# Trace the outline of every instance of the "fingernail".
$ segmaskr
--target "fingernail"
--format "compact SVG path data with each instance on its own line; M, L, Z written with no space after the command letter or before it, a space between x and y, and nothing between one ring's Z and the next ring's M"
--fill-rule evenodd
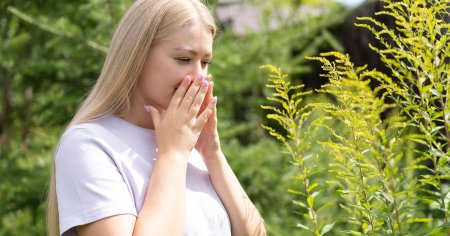
M202 82L202 87L205 88L208 86L208 82L204 80Z
M198 77L198 80L202 81L204 78L204 77L201 73Z
M144 111L148 113L151 111L150 108L150 106L144 106Z
M188 75L184 77L183 81L186 82L190 82L191 81L191 77Z
M214 96L211 101L211 102L214 106L217 102L217 96Z

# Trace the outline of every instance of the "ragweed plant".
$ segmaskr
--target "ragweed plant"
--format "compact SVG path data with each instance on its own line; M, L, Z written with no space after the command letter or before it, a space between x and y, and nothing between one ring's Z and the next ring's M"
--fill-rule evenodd
M300 190L288 190L291 192L299 195L301 199L293 202L305 211L304 217L310 222L306 224L298 223L297 226L310 232L316 235L323 235L332 229L334 223L322 222L318 213L328 206L325 204L318 206L316 199L320 192L319 184L312 181L312 177L316 172L315 163L307 160L313 160L317 158L314 154L309 154L309 148L311 145L308 141L311 130L307 124L311 114L311 106L302 106L303 98L312 92L310 91L302 91L303 85L294 85L288 79L287 74L283 74L280 69L272 65L266 65L261 67L269 70L269 82L266 86L274 92L267 99L275 104L273 105L264 105L261 107L269 112L267 118L275 122L283 131L277 131L273 126L263 125L262 127L281 142L285 148L284 152L290 156L295 166L298 167L298 174L295 179L301 182Z
M407 218L411 216L410 199L407 190L409 186L403 183L408 179L405 179L403 160L404 141L402 137L407 125L402 117L398 115L392 115L386 120L379 119L384 111L393 107L385 103L385 93L379 88L372 90L369 85L371 80L385 78L385 75L374 70L370 71L364 67L354 68L348 55L336 52L322 53L320 57L313 57L309 59L320 61L326 74L322 75L329 79L329 83L317 91L334 97L335 103L327 102L312 104L316 109L324 109L327 115L314 120L313 125L323 127L330 131L330 136L327 140L319 141L331 154L333 159L330 163L331 171L335 174L337 181L333 182L339 186L338 190L343 200L341 207L347 211L347 219L354 224L344 231L353 234L360 232L367 234L402 234L406 231L404 226Z
M361 17L358 26L369 29L380 43L380 47L369 45L380 57L385 66L390 69L389 75L363 67L355 68L348 55L336 52L324 53L317 57L308 58L321 62L329 82L314 94L325 94L332 97L332 101L303 104L302 109L297 106L307 94L292 96L291 91L300 88L288 83L277 67L269 67L272 72L268 86L276 91L269 100L281 104L282 109L273 106L262 107L269 111L268 118L277 122L282 128L280 132L275 126L265 126L269 133L279 139L300 168L301 181L324 191L325 186L314 186L322 181L312 174L311 167L328 163L331 175L327 180L328 188L337 186L340 209L335 215L337 221L332 232L343 232L354 235L449 235L450 177L450 106L448 101L450 90L450 43L449 0L382 0L385 4L384 9L376 14L395 18L395 24L392 29L372 17ZM331 159L306 161L312 146L320 144L330 155ZM320 129L328 130L329 136L316 140L307 139ZM299 200L308 211L316 210L307 197ZM307 188L303 187L302 196L311 196ZM305 217L314 223L321 217ZM371 82L377 82L378 86L370 87ZM324 114L316 118L315 113ZM395 102L386 103L387 99ZM303 166L309 171L302 171Z
M411 0L395 1L383 0L386 9L376 14L388 16L395 18L395 29L389 28L384 24L372 18L367 17L359 18L363 23L357 25L370 30L382 46L378 48L370 45L373 50L377 52L384 64L391 70L392 80L380 80L390 97L395 100L417 131L413 138L420 145L421 149L417 149L418 154L412 167L419 170L418 182L420 186L419 199L432 211L429 218L431 225L437 226L449 223L449 208L450 196L449 187L450 173L449 169L450 153L449 147L450 141L450 105L448 100L450 91L450 12L449 0Z

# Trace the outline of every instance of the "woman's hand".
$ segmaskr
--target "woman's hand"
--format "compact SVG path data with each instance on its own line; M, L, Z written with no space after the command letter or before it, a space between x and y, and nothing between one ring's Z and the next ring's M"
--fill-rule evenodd
M215 103L212 99L205 105L205 97L209 89L209 81L201 77L194 80L191 85L191 78L186 76L175 93L167 109L164 114L153 107L149 106L145 107L150 111L156 134L156 140L158 149L158 153L179 152L187 154L193 149L205 125L215 110Z
M217 129L217 121L216 106L214 106L213 111L203 128L197 142L195 146L197 150L201 153L206 160L216 158L221 151L219 137ZM205 110L209 107L209 104L217 104L217 97L213 97L213 92L214 84L212 81L212 77L213 76L209 75L205 77L205 81L209 81L208 89L200 111L201 112Z

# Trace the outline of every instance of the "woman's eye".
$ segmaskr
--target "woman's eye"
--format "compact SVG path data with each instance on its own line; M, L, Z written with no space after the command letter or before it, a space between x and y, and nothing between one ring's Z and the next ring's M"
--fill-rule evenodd
M177 58L177 60L181 62L186 63L190 62L190 58Z
M187 58L182 57L178 58L175 59L181 63L186 64L191 62L192 61L191 58ZM202 60L201 62L202 66L206 66L210 64L211 64L211 60Z

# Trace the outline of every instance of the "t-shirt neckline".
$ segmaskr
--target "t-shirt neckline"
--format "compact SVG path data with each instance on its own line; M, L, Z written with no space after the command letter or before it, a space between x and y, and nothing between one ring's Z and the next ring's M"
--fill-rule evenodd
M112 113L109 117L114 121L118 123L120 124L118 125L123 125L138 132L143 134L148 135L154 136L155 134L155 130L151 129L144 128L131 123L113 114Z

